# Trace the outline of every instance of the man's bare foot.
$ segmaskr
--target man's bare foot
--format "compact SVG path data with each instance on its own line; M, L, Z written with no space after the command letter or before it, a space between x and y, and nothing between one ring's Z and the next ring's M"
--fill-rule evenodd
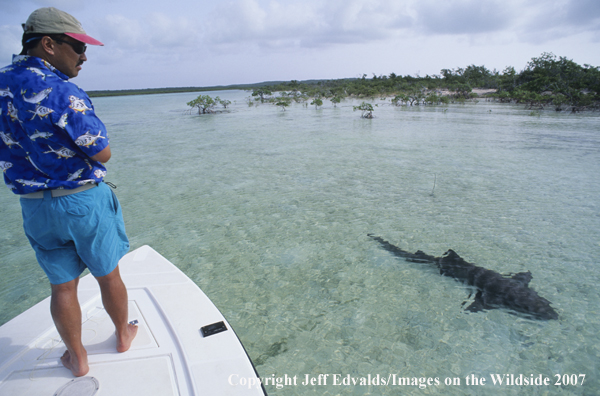
M87 353L85 353L83 357L82 362L78 361L76 358L72 357L69 351L67 349L61 358L62 364L73 373L74 376L79 377L86 375L89 371L89 367L87 361Z
M128 350L131 346L132 342L136 335L138 330L138 326L134 325L135 324L128 323L125 333L121 337L116 331L117 343L117 352L124 352Z

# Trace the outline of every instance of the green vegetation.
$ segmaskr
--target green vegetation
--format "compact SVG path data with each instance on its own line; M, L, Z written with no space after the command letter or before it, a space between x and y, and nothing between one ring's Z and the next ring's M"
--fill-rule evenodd
M361 117L370 119L373 118L372 112L374 111L373 105L369 103L363 102L358 106L353 106L353 111L359 110L362 112Z
M192 109L197 108L199 114L215 113L213 109L219 101L207 95L201 95L186 104L192 108Z
M275 100L267 96L274 92L284 92L298 102L314 98L310 105L320 106L316 99L327 98L335 105L346 97L362 99L384 99L391 97L391 103L397 106L438 105L453 103L464 103L480 96L473 89L486 89L491 91L484 96L503 102L522 103L531 109L553 108L558 111L570 109L576 111L587 109L600 109L600 67L586 65L581 66L563 57L557 57L550 53L543 53L539 58L532 58L523 71L518 74L512 66L506 67L503 72L489 70L484 66L469 65L465 68L449 69L442 69L440 75L420 77L400 76L392 73L388 76L383 75L370 78L365 74L356 79L322 80L304 82L293 81L264 86L255 89L252 95L260 97L262 103Z
M113 91L90 91L90 96L127 95L243 89L252 91L252 98L246 99L249 106L260 103L271 103L284 109L294 101L309 106L307 102L319 109L325 99L330 100L334 107L345 98L370 100L390 98L392 104L397 106L440 105L452 103L464 103L479 96L473 89L487 89L486 98L502 102L523 104L530 109L547 109L579 111L600 109L600 67L586 65L582 66L564 57L558 57L551 53L544 53L530 60L522 71L518 72L510 65L501 72L496 70L490 71L484 66L471 65L463 68L449 69L442 69L439 75L420 77L402 76L394 74L368 77L365 73L359 78L278 82L197 88L193 87ZM273 93L279 93L278 97L273 97ZM220 103L226 108L228 104Z
M265 97L272 94L272 93L269 89L263 88L258 88L253 90L252 96L255 96L262 102L260 103L264 103L265 99Z
M557 57L550 53L543 53L540 57L532 59L521 73L517 74L513 68L508 68L495 96L500 100L505 101L509 100L528 104L530 108L544 108L544 106L552 106L558 111L571 105L573 112L588 108L598 109L600 98L600 68L587 65L581 66L564 57Z
M218 96L215 99L215 101L222 105L225 109L231 104L231 101L229 100L220 99Z
M186 104L192 109L197 108L198 110L198 114L211 114L215 113L214 107L218 104L220 104L226 109L231 103L231 101L222 99L217 95L214 99L208 95L201 95Z
M284 94L286 93L281 93L283 94L279 97L278 97L276 102L275 103L276 106L281 107L284 112L285 110L285 108L289 106L290 106L292 99L289 97Z
M324 104L323 103L323 102L319 95L313 99L313 100L310 104L315 106L316 110L317 109Z

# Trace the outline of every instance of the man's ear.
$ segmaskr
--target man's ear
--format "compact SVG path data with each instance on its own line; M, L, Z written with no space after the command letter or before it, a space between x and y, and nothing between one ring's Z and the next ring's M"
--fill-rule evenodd
M54 50L56 43L48 36L44 36L40 41L40 42L36 48L50 55L54 55Z

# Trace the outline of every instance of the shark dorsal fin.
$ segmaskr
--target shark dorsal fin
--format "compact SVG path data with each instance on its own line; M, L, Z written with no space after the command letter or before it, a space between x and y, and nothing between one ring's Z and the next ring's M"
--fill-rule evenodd
M528 272L521 272L513 275L511 278L521 283L525 286L528 286L529 283L532 278L531 271L526 271Z

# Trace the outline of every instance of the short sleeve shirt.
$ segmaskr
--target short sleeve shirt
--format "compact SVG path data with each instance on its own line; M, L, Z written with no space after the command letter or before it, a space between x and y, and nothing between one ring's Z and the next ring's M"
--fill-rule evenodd
M3 172L5 183L15 194L25 194L46 189L72 189L88 183L101 182L106 174L106 169L103 164L90 158L107 147L109 142L105 126L96 115L94 108L88 95L76 85L68 81L68 77L47 62L37 57L17 55L13 57L13 64L0 70L0 168Z

